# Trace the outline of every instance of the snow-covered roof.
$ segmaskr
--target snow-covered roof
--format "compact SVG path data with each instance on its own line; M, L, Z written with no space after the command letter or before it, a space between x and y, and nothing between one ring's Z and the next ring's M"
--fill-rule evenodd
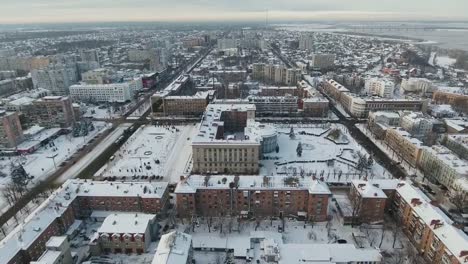
M152 214L132 213L117 213L115 214L111 214L107 216L98 231L98 233L118 233L141 234L145 234L149 224L155 219L156 215Z
M460 256L460 252L468 250L468 236L461 230L452 226L453 221L452 221L438 208L432 205L429 199L423 195L422 195L420 191L408 183L400 184L396 189L397 193L401 196L404 201L410 205L413 211L432 231L452 254L462 263L466 260ZM412 203L413 199L418 199L418 203ZM434 225L434 220L439 222L440 225Z
M224 126L224 121L221 120L222 112L238 112L255 111L256 109L254 104L209 104L207 107L203 117L199 126L199 130L197 134L194 138L192 142L193 145L202 144L242 144L246 145L249 144L260 145L256 140L250 139L233 140L225 139L216 139L218 129L220 126Z
M156 253L153 259L152 264L175 264L186 263L189 255L192 241L192 237L189 235L178 231L174 231L169 233L162 236L160 240L157 248Z
M294 177L294 184L287 184L285 181L292 179L291 177L279 175L273 176L259 176L245 175L243 176L238 176L238 189L249 190L307 190L313 194L323 194L330 195L331 192L326 183L318 180L315 180L311 177L307 177L303 178L299 177ZM175 193L195 193L197 189L229 189L230 182L235 182L235 176L231 175L223 175L209 176L208 184L206 186L205 182L206 176L198 175L192 175L179 182L175 190Z
M460 159L457 155L456 155L449 149L441 145L434 145L431 147L424 147L423 150L429 153L447 166L452 168L455 171L461 176L467 176L468 178L468 161Z
M50 247L55 248L61 247L64 242L69 240L68 239L67 236L53 236L47 241L46 246L46 247Z
M353 186L357 191L361 197L366 198L379 198L383 199L387 198L387 197L380 187L369 182L364 180L352 180L351 182Z
M346 263L368 263L379 262L383 259L378 249L369 248L365 249L357 248L352 244L280 244L279 248L280 250L280 259L278 264L320 263L323 264Z
M27 249L33 242L37 240L44 231L56 218L61 216L67 209L77 196L111 196L118 197L124 196L133 197L137 196L145 198L161 198L168 184L160 182L158 183L140 182L126 183L100 182L77 179L69 179L47 199L40 205L19 225L7 235L4 239L0 241L0 264L8 263L8 261L16 255L18 251Z

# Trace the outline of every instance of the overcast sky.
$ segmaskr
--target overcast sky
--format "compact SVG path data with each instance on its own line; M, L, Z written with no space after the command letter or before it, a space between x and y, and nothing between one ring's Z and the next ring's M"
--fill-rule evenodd
M219 20L228 21L236 20L247 21L257 20L264 21L267 8L271 20L385 20L468 20L468 0L0 0L0 23L70 22L125 21L213 21Z

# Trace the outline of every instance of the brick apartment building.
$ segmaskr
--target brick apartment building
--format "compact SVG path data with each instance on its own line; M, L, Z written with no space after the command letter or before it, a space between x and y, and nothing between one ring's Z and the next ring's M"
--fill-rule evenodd
M273 216L282 217L293 215L312 221L326 221L328 214L328 204L331 193L325 182L308 178L304 179L294 177L276 176L272 177L266 176L207 176L193 175L180 181L176 188L176 206L179 216L188 217L192 215L207 216L221 216L232 215L244 217L269 217Z
M94 241L95 248L94 252L104 252L105 254L114 253L121 253L130 254L134 253L141 254L145 252L151 242L151 238L155 236L156 215L152 214L124 213L117 214L111 214L107 216L100 228L98 230Z
M24 113L30 123L39 125L47 128L54 127L69 127L79 118L75 116L75 112L73 109L72 103L69 97L63 96L47 96L40 99L33 101L31 105L24 109Z
M169 203L168 183L119 183L99 182L83 180L68 180L43 203L25 219L23 224L17 227L12 231L0 242L0 264L25 264L38 259L46 249L46 243L50 237L63 235L76 219L82 219L89 216L93 210L140 212L151 214L164 213Z
M353 210L352 221L355 223L364 223L371 224L382 223L384 220L384 216L385 208L387 197L385 193L378 186L363 180L352 180L351 187L349 197Z
M468 263L468 236L461 230L454 226L454 222L437 207L433 203L430 199L419 190L408 182L391 179L391 180L354 181L352 189L362 188L362 184L366 184L365 188L369 187L373 190L379 189L384 192L387 197L386 206L387 210L391 213L399 228L401 228L410 241L415 247L420 255L429 263L440 264L457 264ZM373 205L369 205L368 211L372 211L378 209L380 213L382 206ZM364 204L360 207L367 207Z

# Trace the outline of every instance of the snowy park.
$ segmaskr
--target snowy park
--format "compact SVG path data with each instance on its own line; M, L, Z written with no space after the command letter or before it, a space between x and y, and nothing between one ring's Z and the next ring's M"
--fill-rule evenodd
M383 167L375 162L370 154L354 140L347 130L345 126L337 124L311 124L313 125L295 126L285 126L277 127L278 133L278 147L276 152L266 154L261 161L260 175L272 175L313 176L317 178L321 178L330 183L344 183L349 182L354 179L373 178L388 178L392 176Z
M175 182L179 180L180 175L186 175L190 172L191 156L191 139L196 131L196 127L192 125L182 126L157 126L147 125L138 129L110 159L94 176L98 179L109 180L116 179L135 180L133 181L146 180L161 180Z

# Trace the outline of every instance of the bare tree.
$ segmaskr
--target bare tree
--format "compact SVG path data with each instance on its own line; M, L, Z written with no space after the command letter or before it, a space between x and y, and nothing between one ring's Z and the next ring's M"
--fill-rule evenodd
M468 203L468 191L464 190L462 186L459 183L452 188L450 195L450 200L460 213L461 212L462 212L467 205Z

